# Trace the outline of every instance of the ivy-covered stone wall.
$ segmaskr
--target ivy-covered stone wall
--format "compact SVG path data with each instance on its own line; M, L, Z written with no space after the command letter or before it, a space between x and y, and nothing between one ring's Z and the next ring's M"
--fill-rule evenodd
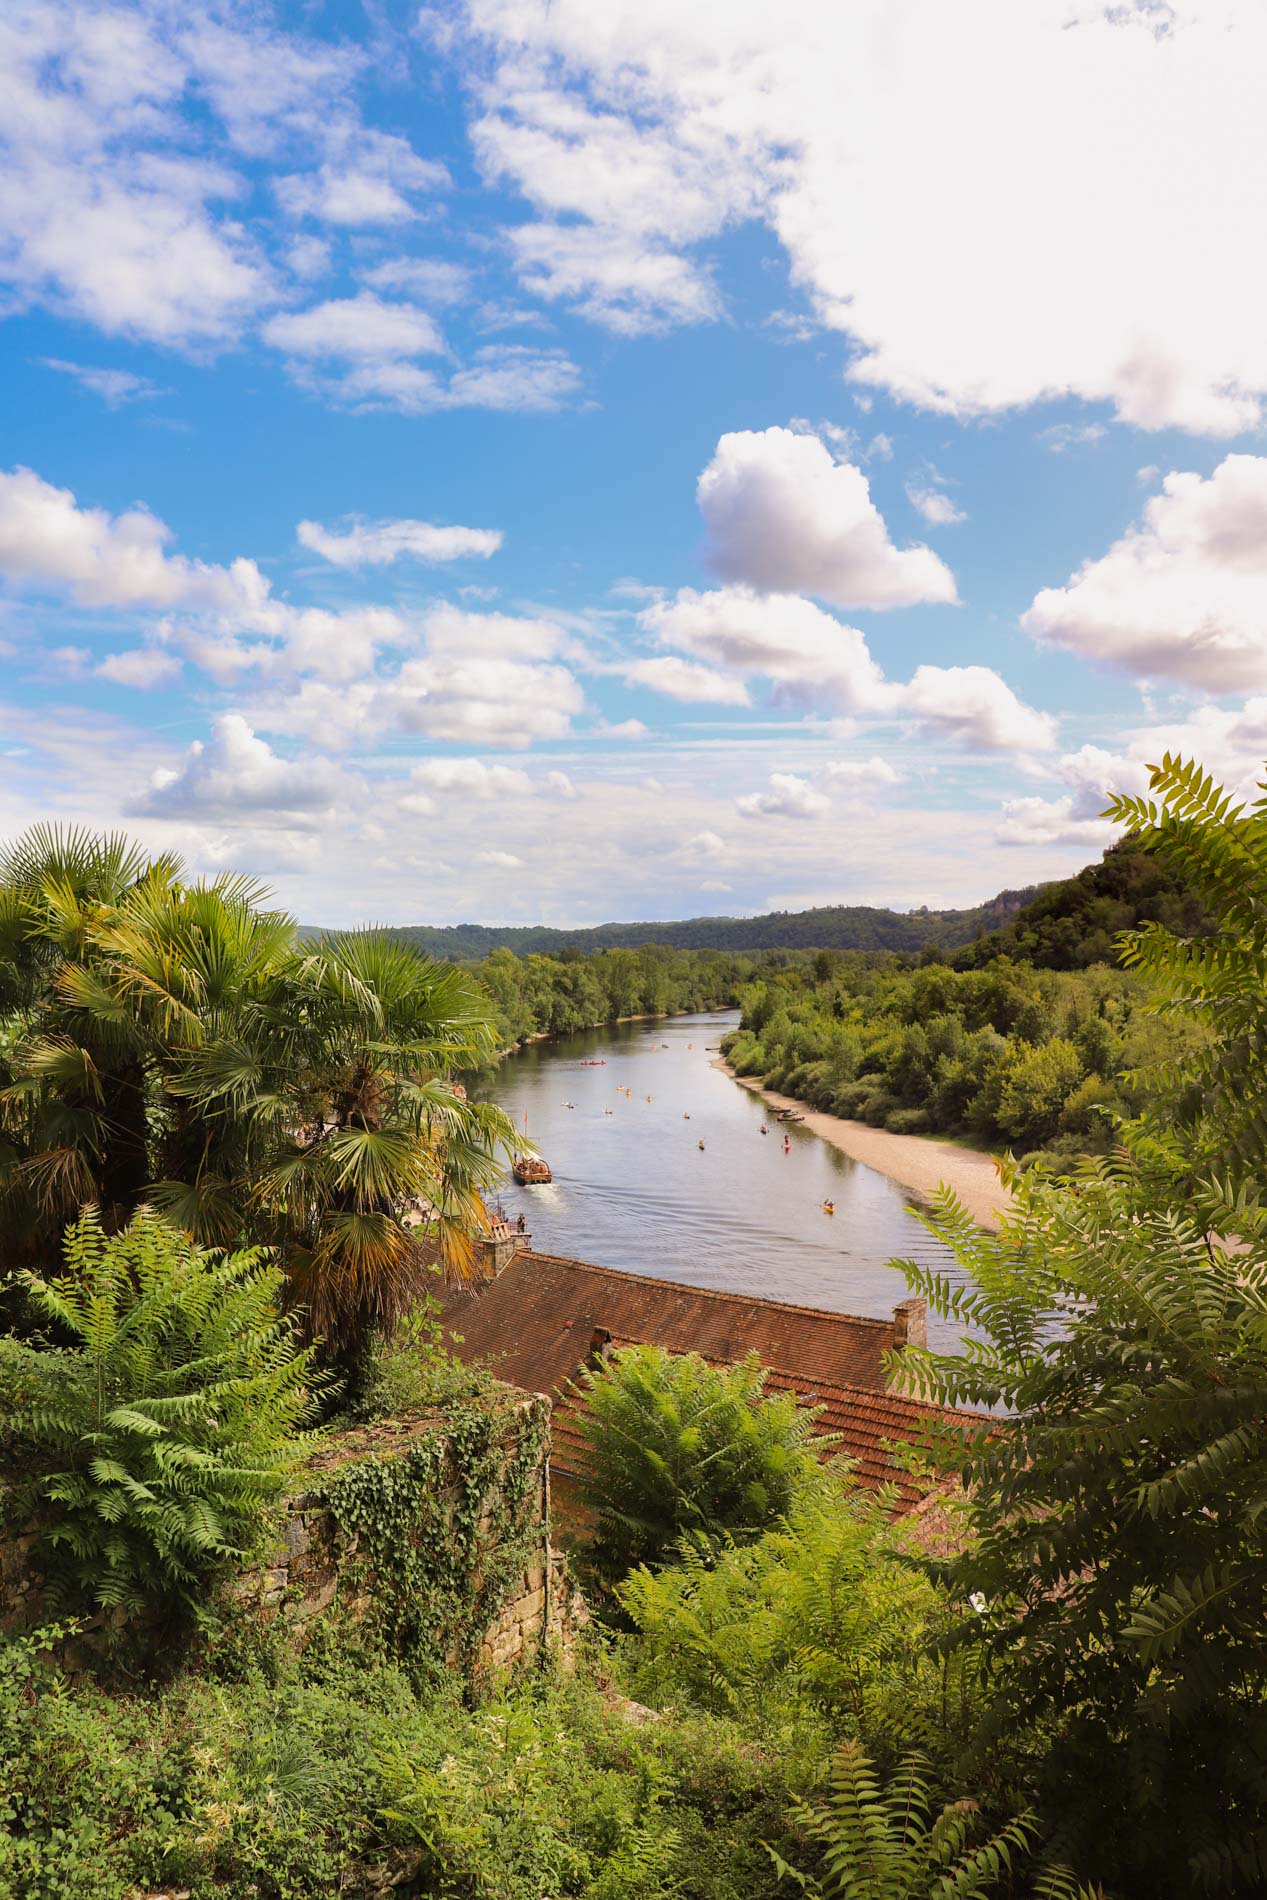
M389 1421L343 1435L326 1446L308 1467L304 1488L289 1499L283 1534L264 1564L231 1586L240 1603L290 1626L303 1642L316 1619L423 1672L449 1666L472 1676L519 1663L552 1639L567 1653L584 1610L550 1541L549 1400L502 1390L480 1396L427 1418Z
M535 1658L549 1644L567 1660L586 1612L550 1539L549 1399L499 1387L430 1415L381 1422L327 1439L280 1510L277 1541L262 1563L221 1586L226 1628L237 1633L253 1619L301 1645L313 1640L349 1643L392 1658L421 1676L452 1668L474 1678ZM0 1628L16 1628L42 1620L43 1584L30 1533L0 1539ZM73 1645L73 1659L90 1662L95 1640L113 1619L97 1618Z

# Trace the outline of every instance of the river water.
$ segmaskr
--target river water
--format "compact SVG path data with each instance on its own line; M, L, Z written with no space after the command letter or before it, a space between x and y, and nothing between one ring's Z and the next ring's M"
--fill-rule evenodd
M482 1078L475 1092L498 1101L530 1137L553 1170L553 1185L525 1189L509 1180L500 1199L512 1219L523 1211L536 1249L707 1287L884 1318L908 1290L894 1258L913 1258L959 1277L952 1255L907 1210L910 1192L794 1124L784 1133L759 1098L713 1066L720 1037L737 1024L737 1012L719 1012L623 1024L528 1046ZM930 1320L930 1343L953 1346L958 1334Z

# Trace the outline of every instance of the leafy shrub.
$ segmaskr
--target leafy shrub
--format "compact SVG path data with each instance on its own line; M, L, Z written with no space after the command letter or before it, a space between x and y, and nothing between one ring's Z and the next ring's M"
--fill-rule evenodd
M429 1299L420 1302L387 1335L376 1333L370 1337L363 1356L358 1391L348 1413L357 1423L414 1414L475 1396L492 1385L491 1373L479 1366L468 1366L444 1347L439 1302Z
M46 1351L7 1341L2 1366L12 1403L5 1425L9 1464L29 1472L26 1501L34 1504L41 1546L55 1592L71 1602L134 1611L145 1605L197 1609L211 1572L253 1550L268 1511L306 1447L303 1429L312 1415L311 1352L300 1350L293 1325L276 1310L282 1275L255 1250L226 1257L203 1251L164 1222L144 1212L118 1235L108 1236L91 1210L65 1235L66 1274L52 1282L27 1278L31 1307L74 1345Z
M981 1811L976 1801L964 1797L947 1805L933 1818L933 1800L924 1762L917 1754L906 1758L887 1789L882 1786L867 1755L857 1743L845 1742L836 1750L828 1778L829 1790L826 1802L795 1801L791 1817L818 1851L818 1873L804 1874L771 1849L782 1880L790 1880L814 1900L946 1900L988 1900L1026 1859L1036 1830L1031 1816L1016 1817L984 1841Z
M1023 1042L1017 1047L1003 1075L995 1118L1004 1136L1028 1146L1041 1144L1057 1133L1066 1102L1084 1079L1085 1071L1080 1052L1064 1037L1053 1037L1044 1043L1033 1045Z
M1003 1405L1012 1416L973 1433L963 1453L972 1473L969 1513L975 1538L952 1568L956 1595L988 1606L986 1615L965 1617L957 1635L993 1665L982 1747L1024 1731L1043 1737L1039 1782L1063 1852L1128 1897L1259 1894L1267 1877L1267 1674L1260 1637L1267 1608L1267 1558L1260 1507L1267 1470L1260 1420L1267 1415L1267 1240L1247 1228L1235 1196L1211 1184L1198 1199L1168 1199L1145 1153L1081 1163L1072 1190L1036 1170L1015 1180L1015 1209L998 1236L983 1237L948 1196L931 1222L968 1270L962 1292L908 1265L908 1277L976 1335L970 1360L912 1354L912 1377L929 1379L945 1402ZM1212 1236L1237 1236L1229 1249Z
M768 1737L778 1718L791 1732L811 1718L820 1736L841 1728L870 1737L886 1756L901 1746L926 1745L946 1757L971 1727L977 1698L968 1668L934 1659L930 1641L946 1616L942 1593L894 1546L891 1497L862 1492L829 1471L818 1486L806 1486L793 1503L786 1524L774 1527L752 1544L703 1555L690 1551L657 1572L640 1566L616 1592L638 1634L621 1646L632 1693L658 1705L683 1703L740 1717Z
M1080 1136L1084 1152L1091 1146L1107 1145L1113 1135L1113 1116L1122 1109L1121 1095L1113 1084L1093 1074L1088 1076L1067 1098L1061 1113L1059 1125L1062 1134Z
M187 1676L145 1696L107 1696L87 1683L71 1686L39 1652L64 1633L55 1629L21 1642L0 1637L0 1900L136 1900L139 1894L188 1892L194 1900L312 1900L315 1894L415 1893L467 1900L736 1900L775 1900L777 1876L760 1842L781 1835L783 1812L794 1789L781 1763L741 1742L728 1724L703 1718L636 1726L603 1705L592 1683L541 1678L471 1709L457 1688L422 1698L390 1667L367 1670L336 1649L319 1668L291 1657L279 1679L220 1684Z
M888 1130L895 1133L910 1135L927 1133L930 1126L930 1116L923 1109L899 1109L889 1113L885 1125Z
M1123 1896L1260 1895L1267 1887L1267 1548L1261 1503L1267 1486L1267 1229L1261 1193L1267 1159L1262 1051L1267 1039L1263 920L1267 910L1267 799L1245 813L1195 767L1167 757L1151 776L1155 804L1118 800L1115 814L1139 827L1140 843L1178 866L1210 917L1209 938L1183 941L1152 923L1128 947L1154 984L1155 1007L1204 1025L1208 1039L1190 1064L1169 1064L1155 1110L1122 1128L1114 1158L1081 1163L1072 1192L1035 1169L1016 1182L1016 1208L997 1236L983 1236L948 1195L931 1223L967 1269L963 1285L908 1264L909 1282L975 1336L966 1357L911 1353L910 1375L949 1403L989 1404L1007 1411L963 1445L975 1537L951 1570L956 1592L986 1607L960 1624L958 1635L993 1667L982 1745L1024 1730L1043 1739L1039 1785L1052 1823L1075 1864L1100 1869Z
M597 1521L589 1557L601 1576L621 1578L636 1564L658 1564L683 1536L752 1538L786 1512L799 1485L818 1474L812 1414L789 1395L765 1396L765 1373L754 1354L738 1365L714 1367L696 1355L675 1355L650 1345L625 1348L599 1369L583 1372L580 1387L585 1403L579 1422L588 1449L580 1496Z

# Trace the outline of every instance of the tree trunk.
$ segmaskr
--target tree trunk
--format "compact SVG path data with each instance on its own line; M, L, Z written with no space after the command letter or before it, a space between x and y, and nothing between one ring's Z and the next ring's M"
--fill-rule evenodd
M125 1226L141 1202L151 1177L145 1071L139 1061L122 1063L112 1075L103 1114L108 1131L106 1151L97 1170L101 1201L102 1218L109 1232Z

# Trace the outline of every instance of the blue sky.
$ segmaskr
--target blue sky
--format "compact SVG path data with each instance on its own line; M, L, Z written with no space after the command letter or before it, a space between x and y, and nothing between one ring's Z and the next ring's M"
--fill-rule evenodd
M1267 750L1267 335L1261 323L1267 146L1255 91L1265 25L1250 0L1058 0L759 5L756 0L472 0L465 6L9 6L0 20L0 345L5 443L0 460L0 833L43 819L125 827L205 872L249 869L310 921L591 921L840 902L958 904L1077 867L1106 843L1105 794L1142 788L1146 762L1177 746L1248 790Z

